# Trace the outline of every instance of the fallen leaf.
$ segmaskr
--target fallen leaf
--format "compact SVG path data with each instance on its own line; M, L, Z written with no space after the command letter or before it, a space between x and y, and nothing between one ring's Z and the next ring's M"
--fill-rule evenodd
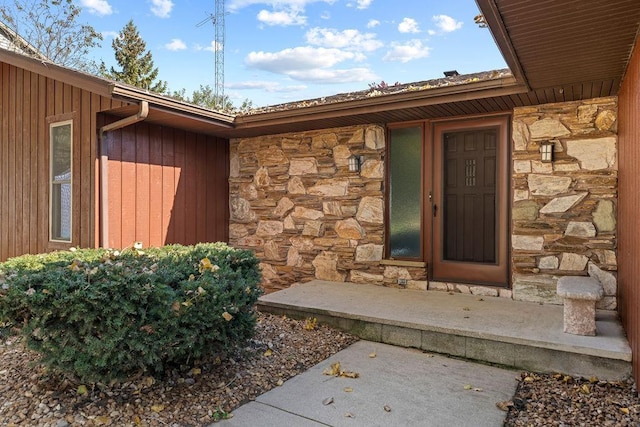
M141 382L141 386L146 387L151 387L155 382L154 378L149 376L145 377L144 377Z
M390 406L386 405L384 405L383 409L387 412L391 412L391 410Z
M191 370L191 374L195 376L201 374L201 369L199 368L194 368Z
M514 406L513 401L509 400L510 401L505 401L497 402L496 405L500 410L505 411L505 412L509 410L510 407Z
M273 353L271 349L267 349L264 353L264 356L268 357L272 355Z
M589 380L592 384L595 383L596 383L600 380L597 377L593 376L591 376Z
M341 377L350 378L359 378L359 373L356 372L344 371L341 369L340 362L336 362L332 364L331 363L330 368L326 368L323 372L324 375Z
M349 387L345 387L344 390L344 391L348 393L353 392L353 388Z
M171 306L171 309L176 312L179 312L180 310L181 305L178 301L174 301Z
M304 325L304 329L307 330L314 330L316 327L318 322L317 318L307 318L305 321Z
M77 389L77 394L79 395L83 395L87 394L88 391L86 385L79 385Z
M188 300L183 302L182 301L182 305L186 307L189 307L193 305L192 301Z
M107 424L111 422L111 419L107 416L98 416L93 420L96 425L103 425Z
M323 400L322 404L326 406L332 404L334 401L333 397L328 397Z
M151 408L152 411L157 413L162 412L165 408L166 407L162 404L158 404L156 405L152 405Z
M567 375L566 374L563 378L563 382L567 383L573 381L573 378L571 376Z
M323 372L324 375L332 376L336 376L339 375L340 371L340 362L336 362L332 364L331 363L330 368L326 368Z
M276 384L277 386L281 386L285 383L284 382L281 378L279 379L278 380Z
M375 358L377 356L375 352L373 352L369 354L369 358Z
M590 388L587 384L583 384L580 389L580 393L581 392L584 394L590 394L591 392Z
M531 376L526 376L523 381L527 383L531 383L535 381L535 379Z
M141 419L138 415L134 415L133 420L134 424L136 425L140 425L142 424L142 420Z
M226 312L222 313L222 317L227 321L229 321L233 319L233 316L229 313L225 311Z
M464 385L463 389L466 390L471 390L472 388L472 386L468 384L466 385Z
M629 415L630 412L628 408L626 407L622 407L621 406L620 411L626 415Z
M349 412L346 412L344 416L348 418L355 418L355 415Z

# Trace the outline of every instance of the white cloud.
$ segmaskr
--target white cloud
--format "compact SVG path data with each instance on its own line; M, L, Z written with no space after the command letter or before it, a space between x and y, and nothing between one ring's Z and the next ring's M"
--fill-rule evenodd
M105 31L101 32L101 34L103 37L105 39L110 37L115 38L119 37L119 33L116 31Z
M380 21L375 19L370 19L366 26L368 28L374 28L380 25Z
M412 60L428 57L431 50L429 46L424 46L420 40L415 39L405 43L393 43L390 51L388 51L382 59L386 62L397 62L406 63Z
M175 51L184 50L188 47L186 45L182 40L178 39L172 39L170 43L165 44L165 48L171 51Z
M436 25L442 32L452 32L462 28L464 22L457 21L453 18L449 16L445 15L437 15L432 18Z
M173 8L174 4L171 0L150 0L151 4L152 4L151 9L152 13L158 17L163 18L168 18Z
M309 4L321 2L329 4L333 4L336 0L264 0L232 0L227 3L227 10L231 12L235 12L245 7L258 4L268 4L275 10L291 9L302 10Z
M249 67L284 75L299 81L310 82L318 84L369 81L376 77L372 71L363 67L347 69L331 69L337 64L344 61L361 59L361 54L333 48L319 48L306 46L287 49L275 53L263 52L252 52L246 57L245 62Z
M298 47L294 48L289 48L275 53L265 52L250 52L244 61L250 67L287 75L295 71L308 70L319 68L329 68L342 61L356 58L356 54L336 49L332 49L308 47Z
M292 26L294 25L301 26L306 24L306 16L300 14L300 10L290 9L288 10L282 10L273 12L265 10L260 11L257 16L258 21L270 26Z
M373 0L357 0L357 9L362 9L360 10L366 9L370 6Z
M109 4L107 0L81 0L81 6L86 7L90 13L95 14L100 16L111 15L113 12L111 5Z
M306 38L307 42L313 45L329 48L343 48L347 50L362 52L371 52L383 46L382 42L376 39L376 35L372 33L360 33L358 30L350 29L339 31L333 29L321 28L316 27L309 30L306 34Z
M216 52L216 51L221 49L221 46L214 40L215 41L211 41L209 45L205 47L204 47L200 45L196 45L195 48L196 51L200 51L204 50L205 51Z
M419 33L420 31L418 24L416 20L411 18L404 18L400 24L398 26L398 31L402 33Z
M337 70L327 69L318 69L294 71L287 73L287 75L294 79L303 81L312 82L318 84L331 84L369 81L377 79L377 75L367 68L353 68L351 69L341 69Z
M244 81L246 82L230 83L225 84L226 88L237 90L259 90L274 93L287 93L301 91L307 89L307 85L288 85L284 86L277 82L271 81Z

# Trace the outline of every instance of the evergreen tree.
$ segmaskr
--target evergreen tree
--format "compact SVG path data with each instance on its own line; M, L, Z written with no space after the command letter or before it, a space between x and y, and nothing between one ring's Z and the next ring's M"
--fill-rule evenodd
M120 82L132 85L158 93L165 93L167 90L167 82L157 79L159 71L154 65L151 52L146 50L146 44L140 35L132 20L130 20L113 41L112 46L115 52L115 58L122 70L117 70L112 66L108 72L103 62L101 68L101 72L104 76Z

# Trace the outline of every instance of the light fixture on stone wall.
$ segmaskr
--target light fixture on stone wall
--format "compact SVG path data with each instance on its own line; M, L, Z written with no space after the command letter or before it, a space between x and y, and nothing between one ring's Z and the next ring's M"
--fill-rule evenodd
M348 162L349 172L360 172L362 163L363 161L363 156L359 155L352 155L348 158Z
M554 141L545 141L541 143L540 147L541 157L541 161L545 163L551 163L553 160L554 145Z

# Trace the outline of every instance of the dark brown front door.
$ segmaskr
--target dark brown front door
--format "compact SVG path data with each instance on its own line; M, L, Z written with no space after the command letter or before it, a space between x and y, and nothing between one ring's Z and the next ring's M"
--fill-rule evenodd
M433 261L433 279L438 280L459 281L507 286L507 224L506 220L508 199L507 182L507 159L506 120L491 121L438 124L434 126L434 194L432 207L434 236Z

